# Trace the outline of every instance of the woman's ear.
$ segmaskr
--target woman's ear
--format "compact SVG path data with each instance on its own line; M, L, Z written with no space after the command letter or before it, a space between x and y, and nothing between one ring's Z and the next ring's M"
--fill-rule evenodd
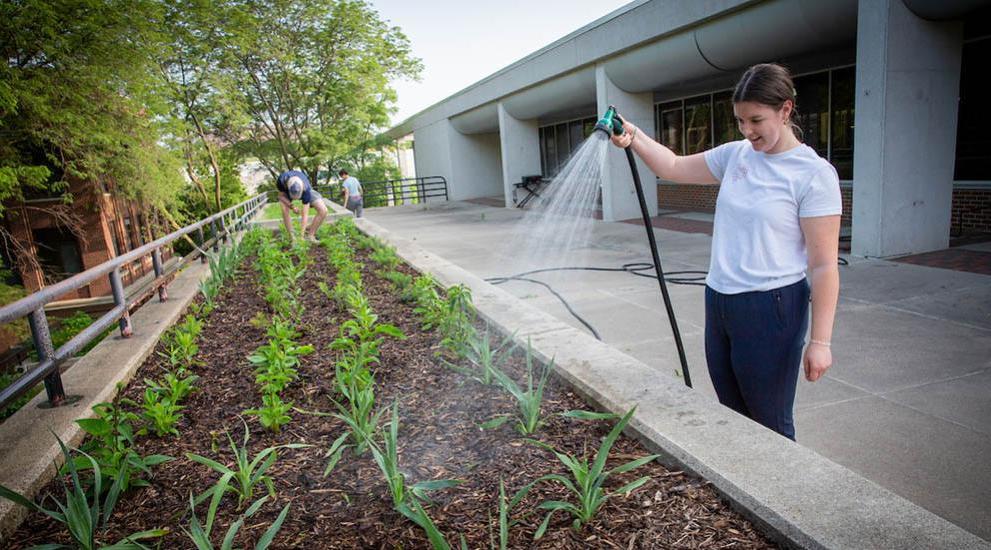
M794 104L792 100L786 100L782 105L780 112L782 116L782 120L785 124L789 123L792 112L793 112Z

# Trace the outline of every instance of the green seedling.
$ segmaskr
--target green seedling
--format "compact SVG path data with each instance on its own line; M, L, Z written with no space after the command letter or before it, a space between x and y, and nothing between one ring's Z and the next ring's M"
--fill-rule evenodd
M168 533L168 529L154 529L134 533L109 546L103 546L97 539L97 532L105 527L115 508L119 496L122 491L122 478L126 476L126 463L118 472L111 487L104 493L102 472L97 461L84 452L75 450L78 456L89 463L88 469L92 469L94 473L92 490L87 493L76 466L78 462L60 438L56 436L71 480L71 488L62 481L64 490L64 501L58 501L53 498L55 509L48 509L39 504L0 484L0 496L32 511L41 513L66 526L77 548L85 550L106 549L147 549L140 541L158 538ZM36 548L72 548L61 544L48 544Z
M281 431L281 427L289 423L292 418L287 414L292 408L292 402L284 402L278 394L274 393L265 393L262 398L263 403L261 408L255 409L244 410L244 414L257 415L263 427L277 433Z
M248 449L249 431L246 423L242 420L244 427L244 437L240 447L235 442L228 431L227 436L231 450L234 456L234 467L228 467L211 459L191 453L186 453L187 458L210 468L220 474L221 478L215 486L200 494L196 499L196 504L213 494L230 492L238 497L238 510L246 502L251 500L257 487L263 484L270 496L275 497L274 485L266 473L276 461L280 449L296 449L310 447L311 445L295 443L269 447L261 451L253 458L249 458Z
M256 501L234 522L230 526L220 546L215 548L211 540L211 532L220 498L212 499L208 510L205 527L200 524L195 508L195 500L191 493L190 498L190 521L188 530L182 529L193 542L198 550L233 550L234 540L245 521L255 514L269 497L264 495ZM291 505L287 504L276 519L269 527L255 545L255 550L266 550L271 544L281 528ZM222 497L223 492L219 487L214 489L214 494Z
M567 467L571 474L570 478L557 474L551 474L539 477L534 483L542 481L551 481L563 485L574 498L576 502L554 501L544 501L537 508L549 511L534 535L534 540L541 538L544 534L553 515L559 511L568 512L573 518L572 526L576 531L592 519L606 500L617 495L627 495L651 479L646 475L611 492L606 492L604 485L611 476L633 470L655 460L659 455L653 454L636 459L606 471L605 466L611 448L634 414L635 407L623 416L603 441L591 465L586 458L578 458L567 453L558 451L545 443L534 440L527 440L531 443L554 453L558 460Z

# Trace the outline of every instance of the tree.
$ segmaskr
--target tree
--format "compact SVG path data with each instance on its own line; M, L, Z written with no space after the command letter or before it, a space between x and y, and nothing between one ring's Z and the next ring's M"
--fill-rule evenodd
M5 63L0 64L0 200L22 200L31 193L63 197L61 203L30 207L54 216L59 224L79 233L71 196L66 192L68 181L112 181L129 196L168 205L181 183L173 157L160 143L159 101L152 66L161 42L153 26L160 18L160 3L150 0L10 0L0 3L0 49ZM0 240L20 262L32 257L0 226Z
M222 46L224 50L225 94L240 95L239 105L250 121L245 128L231 128L230 141L239 141L243 152L259 159L274 177L287 168L301 168L317 184L319 167L333 167L337 161L387 122L395 94L388 84L395 77L416 78L421 70L420 61L411 55L409 42L399 28L387 25L369 5L359 0L261 0L252 2L229 0L224 11L229 26Z

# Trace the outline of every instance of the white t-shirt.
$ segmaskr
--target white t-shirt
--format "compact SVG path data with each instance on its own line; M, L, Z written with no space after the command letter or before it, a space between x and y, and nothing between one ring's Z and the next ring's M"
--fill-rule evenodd
M802 144L782 153L770 154L754 151L747 139L724 144L703 153L710 172L721 182L716 204L710 264L706 283L717 292L728 294L777 289L804 279L808 260L804 237L799 222L800 218L842 214L842 204L837 173L831 164L806 145Z

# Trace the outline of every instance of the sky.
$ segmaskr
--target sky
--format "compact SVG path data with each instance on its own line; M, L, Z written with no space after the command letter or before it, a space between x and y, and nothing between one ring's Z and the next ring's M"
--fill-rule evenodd
M398 112L391 117L394 125L537 50L626 4L630 0L502 0L494 2L467 0L368 0L384 20L402 29L410 41L414 55L422 60L424 68L419 82L399 80L392 82L398 96Z

